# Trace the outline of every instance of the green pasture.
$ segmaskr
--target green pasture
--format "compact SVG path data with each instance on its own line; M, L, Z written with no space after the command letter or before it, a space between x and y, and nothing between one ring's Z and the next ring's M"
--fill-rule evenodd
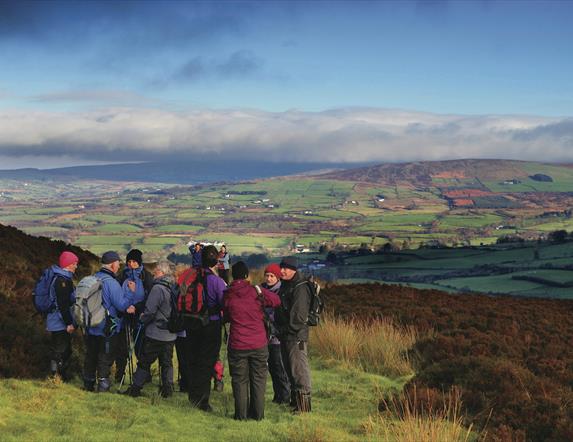
M540 289L544 286L542 284L519 280L513 280L510 273L502 275L475 277L444 279L437 281L436 285L460 290L461 291L465 290L477 292L490 293L502 293L513 294L520 292L536 289Z
M133 233L140 232L142 229L138 226L130 224L118 224L110 223L102 225L93 227L91 230L95 232L108 233Z
M47 226L33 226L23 227L22 230L26 233L33 235L45 235L49 234L54 235L60 234L68 232L68 229L56 226L45 225Z
M166 233L194 233L205 229L201 226L184 224L170 224L168 225L164 225L156 227L153 230L157 232Z
M147 245L155 244L156 245L172 245L176 244L180 242L187 242L187 238L175 237L168 237L160 236L162 237L152 236L147 236L142 239L142 244Z
M85 216L85 220L93 221L101 223L118 223L129 219L129 215L124 215L104 214L90 214L89 216Z
M573 219L558 218L556 219L549 219L546 221L542 221L535 225L524 228L524 230L531 230L545 233L557 230L562 230L573 231Z
M78 235L76 242L81 243L87 243L96 245L99 244L116 244L127 243L132 240L132 236L122 235L88 235Z
M62 207L54 207L32 208L26 209L26 213L33 215L51 215L71 213L78 211L77 207L73 207L69 206Z
M439 218L439 226L443 228L478 228L496 224L500 225L504 223L504 218L498 215L487 213L476 215L448 214Z
M14 225L18 226L21 223L26 223L36 221L42 221L46 220L47 216L43 215L34 215L23 213L19 214L7 215L9 214L0 213L0 222L4 224Z

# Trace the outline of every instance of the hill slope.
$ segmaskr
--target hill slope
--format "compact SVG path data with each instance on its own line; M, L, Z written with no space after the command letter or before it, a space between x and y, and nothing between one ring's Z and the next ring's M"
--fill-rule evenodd
M572 167L568 164L561 164L539 163L514 160L488 159L461 159L459 160L418 162L404 163L389 163L348 169L340 171L331 172L321 175L326 178L375 183L387 185L408 184L415 186L426 186L434 184L439 179L458 181L476 179L482 181L518 179L522 180L534 175L530 170L537 167L541 171L550 168L564 169Z
M44 329L44 322L33 308L31 295L34 284L45 268L57 262L60 253L65 250L73 251L80 259L76 276L80 277L90 273L98 261L96 256L79 248L60 241L53 241L48 238L38 238L27 235L15 228L0 225L0 304L0 373L0 377L42 377L47 372L48 354L48 336Z

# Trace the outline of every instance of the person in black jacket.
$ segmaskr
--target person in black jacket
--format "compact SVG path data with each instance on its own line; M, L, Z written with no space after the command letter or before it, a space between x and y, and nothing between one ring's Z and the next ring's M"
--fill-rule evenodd
M126 265L119 277L118 281L126 294L132 296L133 302L136 309L136 314L123 315L123 326L117 340L116 354L115 356L116 372L115 377L116 383L120 383L126 369L129 356L129 344L128 333L131 333L130 339L137 340L135 348L135 352L138 357L141 349L144 333L141 329L137 334L139 324L137 319L144 310L145 305L145 301L154 283L153 275L144 267L143 263L142 252L138 249L131 249L126 256Z
M311 292L307 282L299 272L296 259L287 256L280 262L281 274L281 286L279 292L281 300L281 307L276 310L275 323L279 331L282 352L286 370L291 384L291 404L297 412L311 412L311 385L310 370L308 358L308 347L309 327L307 323L311 299Z

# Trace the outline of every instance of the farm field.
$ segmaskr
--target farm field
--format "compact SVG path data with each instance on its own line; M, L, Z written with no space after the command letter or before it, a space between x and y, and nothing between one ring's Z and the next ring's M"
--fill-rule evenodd
M573 241L568 240L560 245L547 241L541 242L437 249L433 248L361 255L355 252L342 252L328 257L329 261L328 266L312 270L318 277L328 281L342 281L346 283L374 282L405 285L416 288L435 289L444 291L472 293L507 294L521 296L563 299L573 299ZM327 256L315 255L308 256L307 263L326 260Z
M119 182L44 178L36 180L0 179L0 223L16 226L27 232L76 243L96 253L114 248L124 255L130 248L138 247L152 260L173 252L185 254L189 240L225 241L233 255L260 253L276 256L292 253L295 249L317 251L322 247L337 250L350 250L360 248L378 249L388 245L392 250L405 249L417 250L421 246L474 246L495 244L500 237L519 236L527 240L544 239L554 230L573 230L572 208L573 169L556 165L513 161L461 160L460 161L374 166L315 176L282 177L236 183L205 184L196 186L154 183ZM477 265L477 262L443 262L447 266ZM540 182L530 177L536 174L549 177L552 181ZM396 271L410 267L405 262L390 265ZM481 264L487 264L490 258L484 255ZM501 253L495 260L505 259Z

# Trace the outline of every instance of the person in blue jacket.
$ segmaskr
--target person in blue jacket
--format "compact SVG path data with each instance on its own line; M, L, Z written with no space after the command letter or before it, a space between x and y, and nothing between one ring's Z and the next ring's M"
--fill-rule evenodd
M189 247L190 252L192 256L192 267L198 269L202 268L202 256L203 246L200 242L196 242L196 243Z
M51 332L51 353L50 368L52 376L58 375L65 381L69 380L67 370L72 352L71 345L71 336L75 329L71 309L75 301L75 289L72 279L77 267L79 259L73 252L65 251L59 256L59 265L53 265L52 268L55 276L50 286L50 298L54 300L53 308L48 313L46 319L46 327L47 331Z
M103 392L109 391L111 385L109 377L115 353L115 347L122 322L118 318L119 312L125 312L131 314L136 311L132 301L132 296L126 295L116 278L120 265L120 257L115 251L108 251L101 256L102 268L94 275L102 282L102 303L108 314L106 320L97 326L88 329L85 343L86 353L84 365L84 388L89 391L94 391L97 379L98 391Z
M144 310L146 299L153 285L154 279L150 272L144 267L143 260L143 253L138 249L131 249L126 256L126 264L118 279L124 292L124 296L132 296L132 303L136 308L136 315L123 315L121 329L117 342L115 361L116 367L115 379L116 383L120 383L125 373L129 357L129 346L133 345L137 358L141 350L144 333L138 328L142 326L137 319ZM131 332L130 336L127 335Z

